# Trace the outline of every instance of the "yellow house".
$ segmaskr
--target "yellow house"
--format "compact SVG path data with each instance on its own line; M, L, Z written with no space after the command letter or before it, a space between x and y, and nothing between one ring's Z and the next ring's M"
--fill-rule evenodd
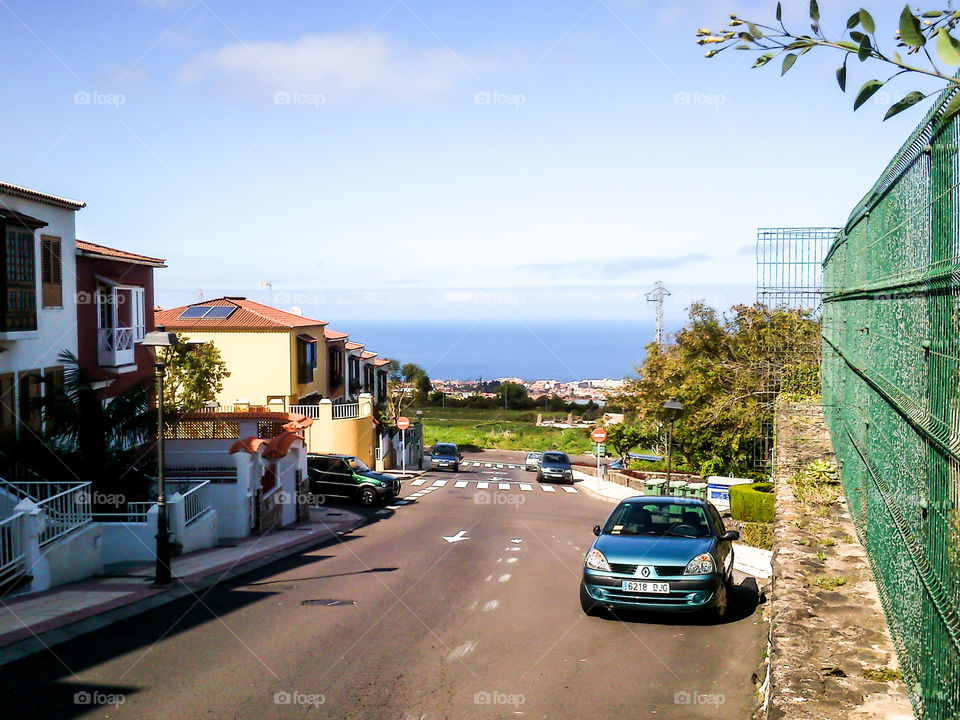
M350 454L372 463L375 436L371 397L358 397L356 403L344 403L346 335L326 328L327 322L308 318L240 297L225 297L155 312L155 324L183 334L193 342L212 342L218 349L230 373L216 399L222 411L262 407L272 411L301 413L314 420L315 426L307 434L308 451Z

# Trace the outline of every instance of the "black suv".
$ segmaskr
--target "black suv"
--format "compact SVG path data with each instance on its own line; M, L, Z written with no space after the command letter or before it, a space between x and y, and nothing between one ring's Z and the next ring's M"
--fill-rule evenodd
M317 495L351 499L364 506L372 506L378 503L386 502L399 495L401 488L401 481L393 476L373 471L356 457L343 455L308 454L308 472L310 493Z

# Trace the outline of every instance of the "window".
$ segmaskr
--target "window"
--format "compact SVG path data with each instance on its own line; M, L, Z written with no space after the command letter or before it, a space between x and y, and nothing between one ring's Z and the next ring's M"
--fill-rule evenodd
M299 384L307 384L313 382L314 371L317 365L316 346L316 339L308 335L299 335L297 338L297 368L298 378L297 380Z
M329 349L329 383L332 388L342 386L344 382L343 353L340 348L335 347Z
M138 343L144 339L146 322L145 313L145 296L143 287L135 287L131 289L131 323L133 331L133 340Z
M41 236L41 291L42 307L46 308L53 307L62 307L62 275L61 242L60 238L49 236Z
M35 371L30 371L19 374L19 418L21 423L30 428L35 432L39 432L41 427L41 411L39 405L41 382L39 373Z
M4 226L3 265L0 281L2 288L0 295L3 311L0 315L0 331L28 331L37 330L35 261L34 236L32 229L9 225Z
M11 437L15 434L16 428L15 396L14 385L15 381L12 373L0 375L0 437Z

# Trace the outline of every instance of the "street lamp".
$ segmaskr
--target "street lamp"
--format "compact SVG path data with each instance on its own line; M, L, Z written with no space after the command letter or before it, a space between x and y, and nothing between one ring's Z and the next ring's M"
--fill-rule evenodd
M157 453L158 497L158 525L156 539L156 560L155 583L159 585L171 584L172 578L170 566L170 549L164 475L164 459L163 455L164 443L163 399L165 364L158 353L158 349L173 347L179 344L175 333L166 331L164 326L157 326L156 330L146 334L142 343L150 352L154 363L157 387L158 437Z
M674 422L679 416L683 409L682 404L672 397L663 404L664 414L668 422L667 449L667 493L669 494L670 490L672 451L672 443Z

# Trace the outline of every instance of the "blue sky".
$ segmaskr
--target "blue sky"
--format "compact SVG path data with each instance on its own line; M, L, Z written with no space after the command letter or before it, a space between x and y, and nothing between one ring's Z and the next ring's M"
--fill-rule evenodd
M619 0L529 2L408 0L244 3L197 0L125 0L73 2L2 0L6 96L17 101L1 116L6 180L88 202L77 218L80 238L166 258L170 267L157 273L158 302L166 307L226 293L245 296L273 303L346 325L351 319L594 318L652 320L652 308L642 297L658 279L674 292L666 313L676 319L693 298L724 305L753 298L756 274L753 249L757 226L841 224L918 121L919 109L882 124L885 106L913 87L903 86L852 113L852 95L842 96L833 79L839 56L810 52L782 79L774 66L751 71L748 55L729 52L709 61L693 39L697 27L723 27L730 12L771 20L775 2L668 3ZM836 35L857 4L821 2L825 27ZM806 1L784 4L788 26L806 27ZM875 6L879 37L891 37L897 12ZM870 76L853 63L848 84L855 89Z

